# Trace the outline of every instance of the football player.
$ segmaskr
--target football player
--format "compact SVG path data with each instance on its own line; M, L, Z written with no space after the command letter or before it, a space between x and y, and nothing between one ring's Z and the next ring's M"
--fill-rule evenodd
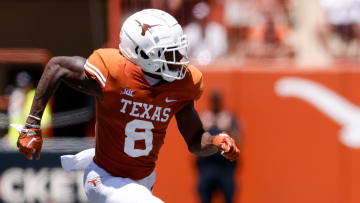
M42 115L46 105L58 86L62 81L76 89L96 97L96 145L93 159L86 166L84 177L84 186L86 194L90 202L163 202L151 194L155 178L154 170L159 151L163 143L167 128L171 118L175 115L179 130L187 144L189 151L199 156L206 156L221 150L224 157L234 161L239 155L239 151L233 139L224 132L212 137L203 127L197 112L194 108L194 100L199 99L203 90L202 73L188 62L187 52L188 42L181 27L173 17L164 11L153 9L146 9L131 15L124 23L121 30L119 49L103 49L95 50L89 58L60 56L52 58L47 65L39 82L31 110L24 127L20 131L17 145L19 149L28 159L32 159L32 152L36 151L36 159L40 158L40 154L42 143L40 124Z

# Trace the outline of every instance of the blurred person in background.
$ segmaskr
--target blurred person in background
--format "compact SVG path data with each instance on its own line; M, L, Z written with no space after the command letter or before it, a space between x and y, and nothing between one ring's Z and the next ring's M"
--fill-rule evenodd
M331 55L340 57L349 56L359 56L360 52L359 42L360 38L360 0L344 0L340 1L334 0L321 0L320 2L324 9L325 20L323 24L318 25L319 38L325 48Z
M190 45L189 51L189 55L193 61L197 64L202 65L207 65L213 60L224 55L227 51L228 45L226 28L222 25L214 21L209 21L209 16L211 12L211 8L207 2L202 1L198 3L193 7L192 11L193 21L184 27L184 33L188 36Z
M291 57L295 54L290 44L289 38L290 26L288 22L288 17L286 11L285 5L278 0L257 0L252 2L256 4L256 9L258 14L256 19L249 29L249 41L247 55L249 57L263 57L268 58Z
M225 203L232 203L234 199L234 193L236 185L234 176L237 163L236 161L232 162L222 156L220 152L213 155L205 157L198 157L196 162L199 173L198 191L200 195L202 203L210 203L215 192L219 190L224 195ZM206 111L201 114L201 120L205 129L213 136L214 136L222 132L228 132L235 141L237 145L239 145L241 132L238 126L236 117L224 108L222 92L217 91L213 91L210 96L209 100L210 106L209 110Z
M9 123L24 123L30 111L31 105L35 95L34 81L29 73L25 71L23 71L16 74L15 83L15 87L11 91L9 98L9 105L8 109ZM42 136L47 137L51 134L51 112L50 105L47 105L44 111L43 118L41 126L44 132ZM13 128L9 126L7 136L9 146L15 149L17 140L20 134Z
M237 57L244 57L248 48L248 39L249 29L257 22L260 17L259 13L256 10L256 5L252 1L246 0L224 0L224 12L223 17L224 23L227 28L228 32L228 49L227 56L239 58Z
M164 202L152 194L155 178L155 167L159 151L164 142L166 130L171 119L175 114L178 128L188 147L189 151L199 156L206 156L221 151L223 156L233 161L237 159L240 152L232 138L224 132L212 137L209 132L205 131L197 112L194 107L194 101L200 98L203 90L202 75L197 68L189 64L187 53L188 41L176 19L164 11L153 9L145 9L134 14L125 20L120 32L120 40L119 49L98 49L87 59L77 56L71 57L61 56L52 58L47 65L41 77L30 112L24 125L11 125L18 129L20 134L18 141L19 152L25 155L27 159L32 159L32 152L39 159L43 141L41 135L40 125L45 107L58 86L62 82L79 91L92 95L96 98L96 148L85 150L75 155L62 156L62 165L65 170L85 170L84 177L84 186L85 192L90 202L112 203L131 202Z
M291 44L294 49L295 57L295 61L298 66L303 68L308 67L314 67L314 66L327 68L332 61L332 58L322 45L320 41L318 32L319 26L325 21L323 13L323 8L320 4L320 0L288 0L287 7L288 12L291 24L291 28L290 37Z

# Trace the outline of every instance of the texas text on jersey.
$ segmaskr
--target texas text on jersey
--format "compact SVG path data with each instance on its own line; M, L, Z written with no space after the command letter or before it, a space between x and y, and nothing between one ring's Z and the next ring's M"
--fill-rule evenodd
M202 92L202 75L200 71L191 65L187 66L187 72L184 79L162 84L157 86L152 86L148 84L140 67L135 65L121 55L117 49L100 49L95 51L88 59L85 65L85 70L88 75L97 81L102 88L104 99L102 100L97 99L96 126L96 153L94 158L94 162L114 176L130 178L136 180L141 179L151 174L155 167L155 162L158 156L159 150L163 143L167 127L172 116L190 101L197 100L200 96Z

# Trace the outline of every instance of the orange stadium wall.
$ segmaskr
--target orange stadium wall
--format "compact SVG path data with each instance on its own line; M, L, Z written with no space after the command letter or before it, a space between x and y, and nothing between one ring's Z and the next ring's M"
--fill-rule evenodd
M275 68L270 69L260 68L229 69L220 71L203 71L204 75L205 91L203 96L196 104L198 111L202 112L206 107L209 92L214 89L221 89L224 93L226 107L235 113L242 123L244 133L241 148L241 163L237 170L236 179L238 186L236 192L236 203L351 203L360 202L360 132L360 90L360 70L353 68L340 68L318 69ZM160 153L157 169L157 181L155 185L155 193L166 202L175 203L194 203L199 201L196 190L197 175L193 156L188 152L184 141L180 135L173 120L165 140L165 144ZM219 196L216 202L222 202Z

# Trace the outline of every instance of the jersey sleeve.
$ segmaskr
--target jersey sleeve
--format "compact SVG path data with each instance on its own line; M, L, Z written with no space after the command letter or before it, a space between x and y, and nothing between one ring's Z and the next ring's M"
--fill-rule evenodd
M203 83L202 76L196 85L195 98L194 96L195 100L201 99L200 98L203 92Z
M203 83L202 74L198 69L191 65L188 66L188 71L184 79L180 81L179 82L180 88L178 85L177 89L179 89L182 91L178 91L178 97L181 98L178 106L176 107L175 112L176 113L179 111L186 105L191 101L194 101L199 100L203 92Z
M193 100L197 100L200 99L201 95L202 95L204 86L203 84L203 80L202 73L196 68L192 66L191 68L190 66L190 71L192 76L193 84L192 98Z
M97 81L100 86L100 87L104 89L106 86L106 81L109 74L109 70L108 70L100 53L98 52L100 51L94 51L88 58L84 66L85 71L87 74L89 76L95 80Z

